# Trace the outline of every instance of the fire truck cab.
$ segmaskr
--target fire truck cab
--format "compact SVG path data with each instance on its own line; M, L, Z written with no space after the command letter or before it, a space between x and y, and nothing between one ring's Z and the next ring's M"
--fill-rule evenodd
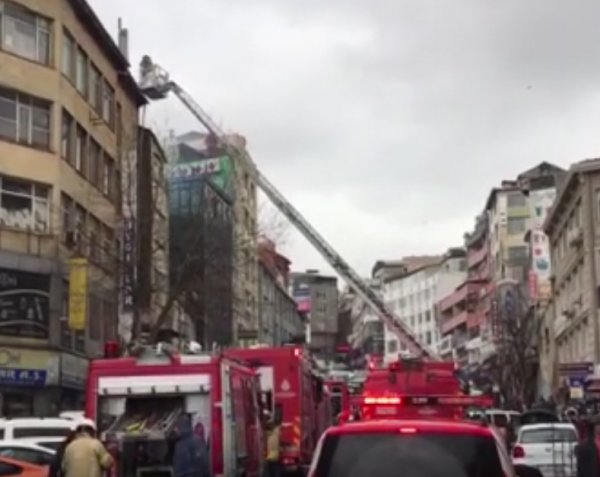
M264 406L270 410L275 420L281 427L281 460L285 474L294 473L308 468L316 444L324 429L319 428L325 424L319 418L319 410L324 397L322 382L313 372L312 362L307 351L295 346L284 346L282 347L263 347L228 350L231 355L243 360L256 369L259 375Z
M401 359L385 368L375 369L368 372L360 399L359 412L360 420L382 419L464 419L469 409L477 408L484 409L492 406L494 400L485 396L471 396L463 392L460 380L456 377L454 364L449 362L428 362L410 359Z
M259 477L265 445L259 402L259 381L254 370L236 361L217 353L182 355L167 345L142 348L136 356L99 359L90 363L86 393L86 415L96 421L101 438L116 459L116 477L171 475L169 442L176 420L183 414L190 416L194 432L207 447L212 474L216 476L246 475Z

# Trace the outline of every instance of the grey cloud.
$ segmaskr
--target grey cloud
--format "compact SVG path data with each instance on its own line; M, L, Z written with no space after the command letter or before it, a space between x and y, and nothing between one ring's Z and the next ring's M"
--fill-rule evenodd
M290 198L296 198L312 221L328 230L332 243L345 243L352 262L369 263L380 256L420 252L435 252L460 242L461 232L473 225L470 217L480 210L490 187L544 159L563 165L596 154L600 146L595 124L600 112L600 95L596 92L600 66L600 43L595 39L600 3L592 0L569 2L562 0L449 1L351 0L256 0L208 1L178 0L177 4L160 0L144 0L144 11L139 11L140 0L92 0L102 19L114 25L118 14L124 17L132 33L132 57L148 52L167 67L196 98L227 128L245 133L257 163ZM192 117L174 101L152 107L151 117L158 123L183 130L197 127ZM349 240L344 233L365 213L379 223L387 236L376 241L372 233L358 229ZM328 211L328 199L334 192L345 200ZM335 227L329 231L330 214L336 213ZM315 258L301 247L301 256Z

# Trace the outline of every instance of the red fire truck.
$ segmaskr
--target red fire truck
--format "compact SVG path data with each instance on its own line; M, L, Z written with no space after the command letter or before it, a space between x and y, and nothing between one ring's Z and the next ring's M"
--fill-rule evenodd
M331 411L332 423L337 423L340 416L350 410L350 396L348 386L346 382L342 380L329 379L325 381L324 385L327 392L327 396L330 401L330 407Z
M384 418L399 419L463 419L469 408L490 408L493 404L493 399L486 396L471 396L463 392L461 382L456 376L454 363L448 362L428 361L408 359L400 359L387 367L369 371L366 378L360 400L360 419L380 419ZM345 415L349 420L351 415Z
M260 347L248 349L227 350L230 354L243 360L256 369L260 377L261 390L264 396L263 404L270 409L276 421L281 422L281 444L282 464L286 473L293 473L308 468L316 444L323 430L320 426L325 424L318 419L318 409L324 397L321 380L314 375L309 353L299 347L286 346L282 347Z
M208 447L213 475L220 476L240 475L259 476L265 447L265 440L261 418L258 375L253 369L218 353L180 355L169 346L140 348L136 356L99 359L90 363L86 393L86 415L96 421L103 440L115 455L117 477L170 474L169 447L169 436L178 417L185 413L191 416L194 432ZM114 349L107 354L115 355Z

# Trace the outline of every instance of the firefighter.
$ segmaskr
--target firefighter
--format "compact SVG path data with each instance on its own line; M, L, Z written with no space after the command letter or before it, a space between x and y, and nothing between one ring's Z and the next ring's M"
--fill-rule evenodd
M266 426L267 432L267 452L265 473L265 477L281 477L280 448L280 427L270 415Z
M89 419L84 419L76 426L74 439L65 447L62 463L62 468L64 477L79 477L83 476L92 477L101 477L104 471L107 471L111 467L113 460L111 456L100 441L96 437L96 430L95 423Z
M206 448L194 434L191 420L189 415L183 414L177 420L174 430L174 435L175 441L173 451L173 477L209 477L210 475L208 452Z

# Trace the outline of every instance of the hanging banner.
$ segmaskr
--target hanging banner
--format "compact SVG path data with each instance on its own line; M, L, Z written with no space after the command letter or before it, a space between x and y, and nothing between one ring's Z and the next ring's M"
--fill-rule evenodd
M69 313L68 322L70 330L79 331L84 331L86 327L87 297L88 267L88 261L84 258L72 258L70 262L69 295Z

